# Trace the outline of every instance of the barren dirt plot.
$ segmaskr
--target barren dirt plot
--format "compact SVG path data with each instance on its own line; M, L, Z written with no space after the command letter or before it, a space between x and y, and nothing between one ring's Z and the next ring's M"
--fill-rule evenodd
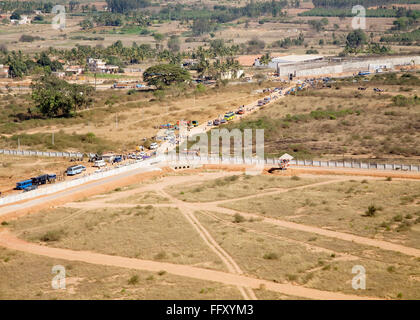
M166 204L170 202L169 199L164 197L160 195L155 192L141 192L124 198L120 198L117 200L107 201L107 202L116 204L120 203L135 204Z
M242 174L207 181L201 184L194 184L193 186L175 185L164 190L169 194L184 201L193 202L205 202L229 199L256 194L274 188L291 188L328 180L324 178L308 178L310 177L301 178L285 176L267 176L263 175L253 176Z
M277 232L269 232L265 234L252 232L255 227L262 223L258 221L248 222L238 222L231 224L215 219L205 213L196 214L201 221L217 240L232 256L247 273L280 282L288 282L318 289L348 293L355 292L351 285L351 280L353 276L351 272L353 265L358 264L364 266L367 271L369 279L369 285L366 291L358 294L388 298L397 298L398 294L402 292L403 298L414 299L419 295L420 283L410 277L420 272L418 265L393 265L387 262L372 260L368 258L349 259L349 257L329 253L318 250L310 250L305 245L283 239L276 239Z
M314 187L309 187L302 190L294 190L284 193L223 204L224 207L246 212L256 212L266 216L284 219L298 223L317 226L364 236L399 242L411 247L420 248L420 236L418 228L420 213L419 201L420 197L420 183L415 181L390 181L369 179L371 180L355 180Z
M0 247L0 299L124 299L242 299L235 286L224 285L219 283L193 279L172 275L165 272L151 272L96 265L86 263L49 258L6 249ZM54 275L50 272L53 265L63 265L66 269L66 290L54 290L51 286L51 281Z
M88 250L107 254L183 264L193 264L197 266L224 270L224 266L218 258L205 244L195 231L183 217L177 208L154 208L149 205L125 209L111 208L99 208L95 210L81 210L66 208L59 208L49 212L44 212L28 216L11 222L11 226L26 240L45 243L50 246L80 250Z

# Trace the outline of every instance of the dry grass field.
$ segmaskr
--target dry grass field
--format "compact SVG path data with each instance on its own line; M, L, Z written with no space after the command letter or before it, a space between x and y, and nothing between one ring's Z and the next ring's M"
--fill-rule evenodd
M418 296L420 285L416 276L420 270L416 262L405 259L398 260L395 264L380 256L379 250L373 249L369 258L350 256L346 247L331 252L323 249L316 239L305 240L305 235L301 235L301 242L291 241L284 236L283 231L265 227L265 232L254 230L262 227L259 221L234 223L219 214L216 218L201 212L198 216L203 225L207 227L215 238L232 256L246 272L267 279L280 282L290 282L318 289L344 292L349 293L356 293L349 284L351 278L351 270L354 265L363 265L367 271L369 287L363 294L385 298L395 299L400 292L405 299L412 299Z
M224 173L213 170L191 175L186 172L168 174L162 178L117 189L111 192L8 221L2 225L22 239L45 248L67 248L76 256L87 252L108 254L107 259L122 257L170 263L232 273L231 267L233 262L246 277L262 279L302 289L311 288L325 292L390 299L417 299L420 288L418 247L420 242L418 182L346 176L289 176L267 175L247 177L234 172ZM242 296L236 288L219 284L170 276L171 272L145 272L101 266L97 268L92 265L44 258L7 249L0 249L0 267L7 272L1 272L0 297L50 299L85 298L112 299L197 298L238 299ZM65 265L69 275L69 289L62 293L49 289L51 264ZM257 299L301 299L302 295L270 290L262 285L252 291ZM351 285L352 269L356 264L366 268L367 280L366 290L354 290ZM47 271L28 287L20 286L12 295L9 291L12 281L17 278L27 281L27 274L36 275L43 270ZM25 266L8 278L16 263ZM358 235L356 241L347 240L346 235ZM303 297L317 299L318 295L311 293ZM378 245L371 245L369 240L379 240ZM188 188L182 188L186 181L190 181ZM372 212L367 209L372 205L377 209ZM185 195L178 194L181 187ZM240 190L233 196L232 190ZM395 248L391 244L404 246ZM331 234L322 230L337 232Z
M298 223L311 225L334 230L400 243L413 247L420 248L420 183L416 181L400 181L368 180L360 178L356 180L343 181L321 186L310 187L300 190L294 190L276 195L263 196L256 199L248 199L230 203L224 203L223 206L240 211L257 213L264 216L277 218Z
M208 281L199 280L172 275L164 272L152 272L131 270L123 268L101 266L78 262L43 257L11 250L0 248L0 299L30 299L55 300L72 299L119 300L190 299L240 299L240 295L235 287ZM53 276L51 268L56 265L63 265L66 269L66 289L56 290L51 288L51 283Z
M411 85L383 85L373 82L366 82L361 84L338 83L336 87L319 89L306 91L295 96L289 96L260 110L245 119L239 124L234 124L229 127L256 127L265 129L265 152L278 156L287 152L299 158L358 159L370 158L374 161L386 161L391 162L395 160L416 163L420 162L420 150L419 119L418 105L400 106L394 104L393 97L399 95L410 97L418 96L419 87ZM372 90L377 86L386 91L379 94ZM357 90L359 86L367 87L366 91Z
M129 95L124 91L116 91L110 90L97 93L94 104L90 110L80 112L76 117L69 119L35 119L22 122L12 123L7 119L8 113L12 116L20 111L25 111L29 105L26 97L5 97L1 106L5 110L4 122L0 129L3 134L0 143L2 147L17 148L17 137L20 137L21 148L46 149L55 150L60 149L93 152L97 149L118 151L131 150L142 142L142 138L154 136L157 132L155 127L169 122L174 124L179 120L196 120L200 123L215 118L229 110L235 110L240 106L254 101L262 97L254 90L264 87L257 84L245 84L233 87L209 88L203 93L196 93L191 90L185 94L177 91L167 93L167 97L157 99L150 93L138 93L134 95ZM96 135L92 142L85 136L91 132ZM54 131L55 135L55 144L51 146L51 135ZM10 108L11 104L14 108Z
M252 176L243 174L241 175L234 175L205 182L187 186L181 185L175 185L170 187L165 191L175 197L184 201L193 202L206 202L229 199L256 194L260 194L268 190L273 189L291 188L319 182L326 180L318 177L299 179L295 177L272 177L265 175Z
M11 226L27 240L44 243L51 246L79 250L89 250L112 255L117 255L136 258L181 264L192 264L204 267L223 270L223 266L220 260L204 245L176 208L155 208L150 205L127 208L109 207L105 204L100 208L89 210L66 208L60 208L50 212L44 212L11 222Z

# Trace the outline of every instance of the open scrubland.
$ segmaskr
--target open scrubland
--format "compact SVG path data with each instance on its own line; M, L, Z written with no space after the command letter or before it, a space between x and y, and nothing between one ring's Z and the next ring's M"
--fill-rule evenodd
M120 257L128 257L140 261L162 263L162 271L156 274L102 266L98 269L101 276L92 274L92 265L80 262L58 261L65 266L69 266L70 290L65 293L58 293L48 289L44 279L48 279L51 266L58 263L31 254L2 249L2 267L12 271L12 264L22 260L24 267L21 271L40 265L47 273L30 286L38 287L30 292L18 289L13 297L27 298L36 293L36 297L45 298L93 297L101 299L120 298L179 298L178 291L182 289L186 298L240 298L244 291L228 285L229 274L238 273L248 279L257 279L290 286L283 290L262 284L251 290L257 299L272 299L319 298L325 293L335 295L344 294L354 297L372 297L390 299L417 299L420 286L418 276L419 248L419 182L376 178L326 175L319 177L311 175L288 176L280 174L247 177L237 172L206 171L193 175L186 173L166 175L149 183L134 184L111 192L4 222L2 226L24 241L22 246L30 252L33 245L51 249L60 248L68 250L75 257L90 252L104 254L100 263L107 265ZM187 268L191 266L206 270L218 270L224 272L222 276L209 283L204 271L191 277L205 277L206 281L190 280L177 284L184 279L170 274L175 271L165 262ZM367 279L366 290L354 290L351 285L354 265L361 265L366 269ZM14 277L4 280L1 292L4 294ZM159 289L165 292L158 296Z
M360 80L357 84L346 80L335 82L330 88L327 87L300 92L295 96L289 96L263 108L240 122L230 125L229 128L256 128L265 130L265 152L270 155L279 156L287 152L298 158L359 159L370 159L374 161L391 162L396 160L414 163L418 163L420 156L419 144L420 138L419 133L420 123L418 102L410 103L416 99L420 85L417 75L411 75L404 76L375 76L368 82ZM377 87L382 88L384 92L377 93L372 90ZM365 87L365 91L358 90L359 87Z

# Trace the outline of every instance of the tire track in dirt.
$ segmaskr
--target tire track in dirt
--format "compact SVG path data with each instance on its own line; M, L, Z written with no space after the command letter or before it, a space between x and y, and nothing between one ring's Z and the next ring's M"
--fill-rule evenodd
M167 197L176 204L178 208L191 225L194 227L200 236L209 247L220 257L231 273L242 275L243 273L238 264L234 260L215 240L205 228L197 219L194 214L194 210L189 207L184 205L183 202L168 194L161 189L156 192L163 196ZM251 289L238 286L238 288L245 300L258 300L255 294Z
M216 211L217 212L231 215L240 214L248 218L263 219L260 221L290 229L313 233L328 237L375 247L385 250L399 252L411 256L420 257L420 250L415 248L404 246L381 240L373 239L359 236L347 233L330 230L317 227L300 224L288 221L265 217L258 214L247 213L217 206L209 206L207 203L206 206L200 206L200 204L195 203L196 210Z
M116 256L108 255L85 251L76 251L65 249L48 247L26 242L16 237L7 230L0 232L0 245L9 249L59 259L83 262L93 264L149 271L154 272L165 271L171 274L201 280L218 282L223 284L244 287L251 289L264 289L288 295L311 299L330 300L358 300L377 299L379 298L345 294L341 293L325 291L293 285L288 283L282 284L269 281L231 273L183 265Z

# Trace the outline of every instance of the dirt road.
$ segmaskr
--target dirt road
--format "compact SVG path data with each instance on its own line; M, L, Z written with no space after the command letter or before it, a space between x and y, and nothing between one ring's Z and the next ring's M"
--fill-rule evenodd
M264 289L289 295L294 296L311 299L332 300L358 300L375 299L370 297L364 297L333 292L324 291L287 284L274 283L270 281L253 278L241 275L189 266L145 260L136 259L102 254L85 251L74 251L66 249L54 248L29 243L17 238L7 231L4 231L0 233L0 245L10 249L48 257L72 261L77 261L94 264L134 269L154 272L165 271L171 274L186 277L222 283L227 285L231 285L253 289Z

